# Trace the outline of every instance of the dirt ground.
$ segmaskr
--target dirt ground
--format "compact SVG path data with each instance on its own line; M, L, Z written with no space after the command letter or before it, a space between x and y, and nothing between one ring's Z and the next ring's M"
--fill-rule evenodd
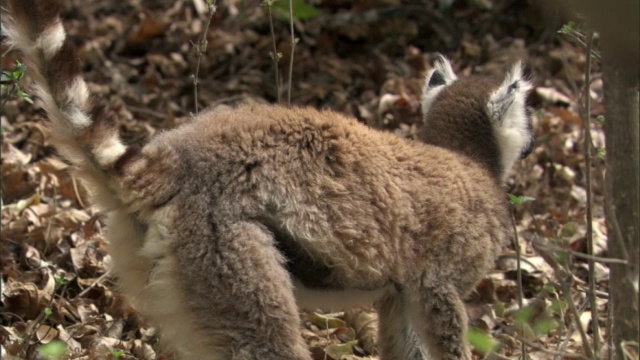
M536 1L483 0L461 1L339 0L298 0L295 24L297 41L293 60L291 104L336 109L371 126L412 138L421 124L419 96L424 76L438 52L450 58L458 76L477 74L501 75L520 59L535 86L529 98L537 146L531 155L516 166L507 192L535 199L513 207L522 256L522 289L524 310L519 310L515 247L504 248L495 269L480 285L467 304L471 326L475 329L474 357L483 359L483 345L495 342L491 359L518 359L524 342L530 359L560 359L584 356L582 328L589 343L594 340L590 306L586 294L589 274L586 261L586 196L582 117L579 112L587 56L579 32L563 35L556 33L569 20L555 10L544 8ZM2 99L2 307L0 337L4 355L32 359L54 358L59 344L66 353L59 358L172 359L171 353L163 352L157 331L142 320L114 285L101 214L87 203L84 193L45 138L42 124L46 116L39 100L32 104L22 99L9 97L5 90ZM195 111L193 77L198 57L194 46L207 24L205 0L66 0L66 29L77 43L91 91L108 99L127 142L140 144L155 133L187 122ZM198 109L225 104L278 101L268 12L259 0L220 0L207 35L208 46L199 66ZM376 359L376 315L366 308L334 312L320 310L304 312L304 335L315 359ZM278 63L280 102L286 104L291 42L288 20L283 13L287 3L281 0L272 8L276 48L282 56ZM596 255L606 256L602 182L603 162L594 156L593 224ZM599 118L602 113L602 83L596 54L591 79L591 109L592 132L596 149L605 146ZM595 263L599 339L606 351L607 327L608 267ZM13 68L19 55L3 46L2 70ZM28 68L22 88L30 94ZM568 298L574 303L578 316L571 314Z

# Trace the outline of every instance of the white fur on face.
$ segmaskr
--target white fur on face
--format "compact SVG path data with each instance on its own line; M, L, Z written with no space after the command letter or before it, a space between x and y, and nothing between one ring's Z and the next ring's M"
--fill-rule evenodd
M500 148L503 173L503 181L508 177L513 164L519 157L522 151L531 141L531 136L529 128L529 120L526 113L526 97L528 92L532 87L531 83L523 78L521 63L517 62L513 67L497 90L491 95L487 104L487 112L492 122L496 138Z
M423 88L421 101L421 105L423 116L423 120L426 124L426 115L431 105L439 93L443 89L457 80L457 76L455 74L449 61L444 56L440 55L434 64L434 68L427 74ZM438 73L437 76L441 76L445 84L439 84L431 87L429 84L436 71Z

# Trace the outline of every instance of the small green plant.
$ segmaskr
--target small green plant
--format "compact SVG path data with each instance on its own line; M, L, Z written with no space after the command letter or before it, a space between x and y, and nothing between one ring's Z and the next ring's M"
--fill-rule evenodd
M59 278L55 278L56 286L59 287L63 286L67 284L67 280L66 279L62 277L57 277Z
M123 354L124 356L124 351L118 350L112 347L108 346L107 346L110 351L111 355L113 359L119 359Z
M66 355L67 351L67 346L65 342L59 340L55 340L41 346L40 345L39 351L40 355L45 358L53 360L61 359Z
M306 20L311 19L316 17L320 14L319 10L315 7L309 4L304 0L292 0L293 10L293 17L298 20ZM289 20L289 3L284 1L268 0L271 4L270 6L281 16Z
M26 69L25 65L17 61L14 70L8 70L2 71L0 78L0 82L1 86L0 88L5 100L4 99L2 105L9 99L13 98L18 97L31 104L33 104L33 101L29 95L24 91L20 88L19 84L20 80L24 77L25 69Z
M490 352L495 350L498 344L496 340L489 334L484 332L479 329L472 327L471 326L468 330L467 336L470 343L476 350L484 354L490 353Z
M281 101L280 86L280 81L278 67L279 62L282 57L282 53L278 52L277 50L273 20L272 10L273 4L278 0L266 0L262 3L267 9L269 18L270 28L272 43L272 50L269 54L272 60L274 68L275 78L275 85L277 101L278 105Z
M536 198L525 196L519 196L511 194L508 194L509 200L512 205L520 205L524 203L534 201L535 199Z

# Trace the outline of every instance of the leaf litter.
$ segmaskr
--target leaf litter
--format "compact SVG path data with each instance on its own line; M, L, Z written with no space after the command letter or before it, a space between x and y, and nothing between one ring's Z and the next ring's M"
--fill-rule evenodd
M582 86L585 55L581 47L548 35L535 4L520 5L503 0L457 3L446 12L432 5L417 6L397 0L377 1L350 1L329 0L303 2L318 11L295 23L300 38L294 64L292 102L347 113L370 125L412 139L421 125L420 106L422 79L436 50L449 56L461 77L475 73L500 75L514 61L522 58L536 85L529 99L538 147L516 169L509 183L510 193L536 198L514 209L522 251L524 310L519 309L514 248L505 248L496 263L496 269L481 282L466 303L471 327L496 343L490 358L518 358L523 340L527 343L531 359L550 359L559 353L583 354L582 340L568 312L567 302L551 261L571 271L571 297L581 311L579 322L585 329L593 322L586 297L588 274L586 261L567 252L586 253L585 174L582 138L583 125L572 84ZM1 254L2 284L0 340L3 358L136 359L172 359L172 354L163 352L156 329L149 326L118 291L110 267L102 215L88 204L85 193L46 140L40 100L33 104L12 98L2 105L2 235ZM109 101L127 143L142 143L155 133L189 121L194 103L191 80L196 56L189 42L199 37L205 22L196 1L123 1L116 5L106 1L86 2L65 1L67 30L77 41L90 90ZM259 1L231 0L220 4L207 37L208 49L202 60L198 102L208 106L249 102L274 102L276 98L267 18ZM303 334L314 359L376 359L377 316L370 307L329 314L316 308L303 312ZM594 176L594 235L598 256L607 256L602 179ZM595 276L598 286L598 324L606 338L608 279L607 264L597 264ZM287 19L275 18L276 43L284 58L279 62L280 74L287 73L289 46ZM594 118L603 115L601 80L592 83L592 111ZM602 125L593 123L592 130L597 148L604 147ZM11 67L18 54L3 56L3 68ZM541 253L539 244L564 251ZM486 349L474 348L474 358L482 358ZM597 174L602 171L603 160L594 159ZM505 16L497 20L492 18L497 10Z

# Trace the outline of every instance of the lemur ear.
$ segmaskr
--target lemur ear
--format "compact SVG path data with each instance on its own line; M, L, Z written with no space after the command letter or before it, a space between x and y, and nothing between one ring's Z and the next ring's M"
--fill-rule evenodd
M455 74L449 61L442 55L438 54L438 55L433 67L426 76L421 99L421 104L423 116L427 113L432 103L440 91L445 87L457 80L457 76Z
M531 83L527 80L523 78L523 74L521 62L519 60L512 68L505 78L500 86L496 91L492 93L487 104L487 111L490 118L494 124L504 125L505 119L516 120L507 116L511 115L510 110L514 110L525 109L525 102L527 94L532 87ZM511 124L505 124L508 126Z
M500 147L503 172L503 178L506 179L514 162L532 150L534 143L530 119L526 106L526 98L528 93L532 88L532 84L524 77L521 63L517 61L498 88L490 96L486 106L486 110L494 129L494 134Z

